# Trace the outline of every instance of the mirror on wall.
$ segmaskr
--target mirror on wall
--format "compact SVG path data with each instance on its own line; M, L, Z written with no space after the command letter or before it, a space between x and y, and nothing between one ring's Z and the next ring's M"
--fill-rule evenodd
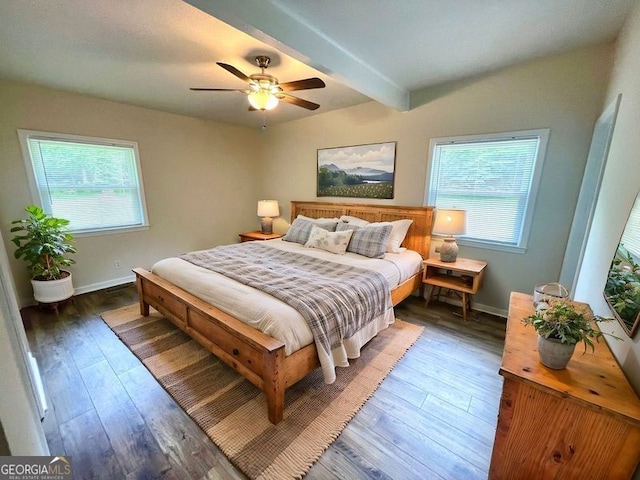
M633 337L640 325L640 192L636 198L610 267L605 287L604 296L614 315L618 320L629 337Z

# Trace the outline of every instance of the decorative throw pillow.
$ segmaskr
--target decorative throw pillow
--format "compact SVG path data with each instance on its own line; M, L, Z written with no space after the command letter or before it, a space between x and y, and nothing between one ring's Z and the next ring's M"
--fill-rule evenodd
M353 230L349 230L337 232L330 232L313 224L308 240L305 244L306 247L321 249L332 253L341 254L345 253L353 232Z
M399 253L405 250L401 245L405 238L409 228L413 221L414 220L406 219L398 220L390 222L379 222L371 223L357 217L344 215L339 218L344 222L347 222L348 224L362 227L367 226L375 226L391 224L393 227L386 250L387 253Z
M405 238L409 228L414 221L410 219L403 219L390 222L386 222L370 223L369 226L384 225L391 224L393 228L387 246L386 253L399 253L404 250L400 247Z
M328 231L335 231L337 223L333 221L319 222L315 222L301 218L296 218L290 226L282 240L297 243L304 245L309 238L313 226L317 226Z
M365 256L371 258L383 258L385 253L392 230L392 225L389 223L385 225L380 224L373 226L370 224L364 227L360 227L349 224L339 224L336 231L341 231L349 229L354 229L347 251Z

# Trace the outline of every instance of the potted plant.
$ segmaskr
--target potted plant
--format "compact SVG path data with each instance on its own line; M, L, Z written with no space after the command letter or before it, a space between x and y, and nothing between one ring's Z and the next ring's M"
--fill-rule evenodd
M588 345L594 351L593 338L598 342L603 333L593 325L595 321L610 321L611 319L593 315L588 306L574 303L568 300L554 300L549 300L547 308L537 309L535 313L523 319L523 323L534 327L538 334L538 350L541 363L552 369L564 369L574 352L576 345L580 342L584 343L585 353Z
M17 247L14 256L18 259L22 258L29 263L29 270L32 278L31 282L34 290L34 298L40 303L56 303L70 298L74 292L72 284L72 273L62 268L72 265L76 262L64 255L76 252L72 235L68 233L68 220L53 217L44 212L41 208L31 204L25 209L28 214L26 219L17 220L12 222L11 232L18 232L11 240Z

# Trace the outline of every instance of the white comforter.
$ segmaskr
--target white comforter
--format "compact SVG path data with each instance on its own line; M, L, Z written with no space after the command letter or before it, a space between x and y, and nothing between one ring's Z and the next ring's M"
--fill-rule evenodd
M237 282L222 275L192 264L179 258L172 257L157 262L152 268L152 272L246 323L285 343L285 354L289 355L314 341L312 333L302 316L292 307L270 295ZM393 288L420 270L423 258L416 252L408 250L402 253L386 254L384 259L372 259L352 253L338 255L320 250L305 247L299 244L276 239L264 242L264 244L279 249L317 257L325 260L378 271L387 279L389 286ZM395 320L392 308L387 313L379 317L346 343L344 351L333 352L335 366L348 366L348 358L357 358L361 347L380 330L385 328ZM324 372L327 383L331 383L335 377L335 372Z

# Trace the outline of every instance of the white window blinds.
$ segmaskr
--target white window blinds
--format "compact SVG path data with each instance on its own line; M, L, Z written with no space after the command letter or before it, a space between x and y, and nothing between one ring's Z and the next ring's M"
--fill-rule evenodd
M141 227L147 225L144 199L135 143L52 134L42 132L20 131L21 139L28 152L33 184L43 209L56 217L69 219L71 230L75 233L90 232Z
M467 233L463 239L508 247L525 248L534 199L548 131L544 130L534 134L504 134L490 138L474 137L459 137L455 139L436 139L432 141L431 166L428 195L428 203L439 208L454 208L467 210Z
M636 262L640 262L640 194L636 199L629 217L621 239L621 242L624 248L632 254Z

